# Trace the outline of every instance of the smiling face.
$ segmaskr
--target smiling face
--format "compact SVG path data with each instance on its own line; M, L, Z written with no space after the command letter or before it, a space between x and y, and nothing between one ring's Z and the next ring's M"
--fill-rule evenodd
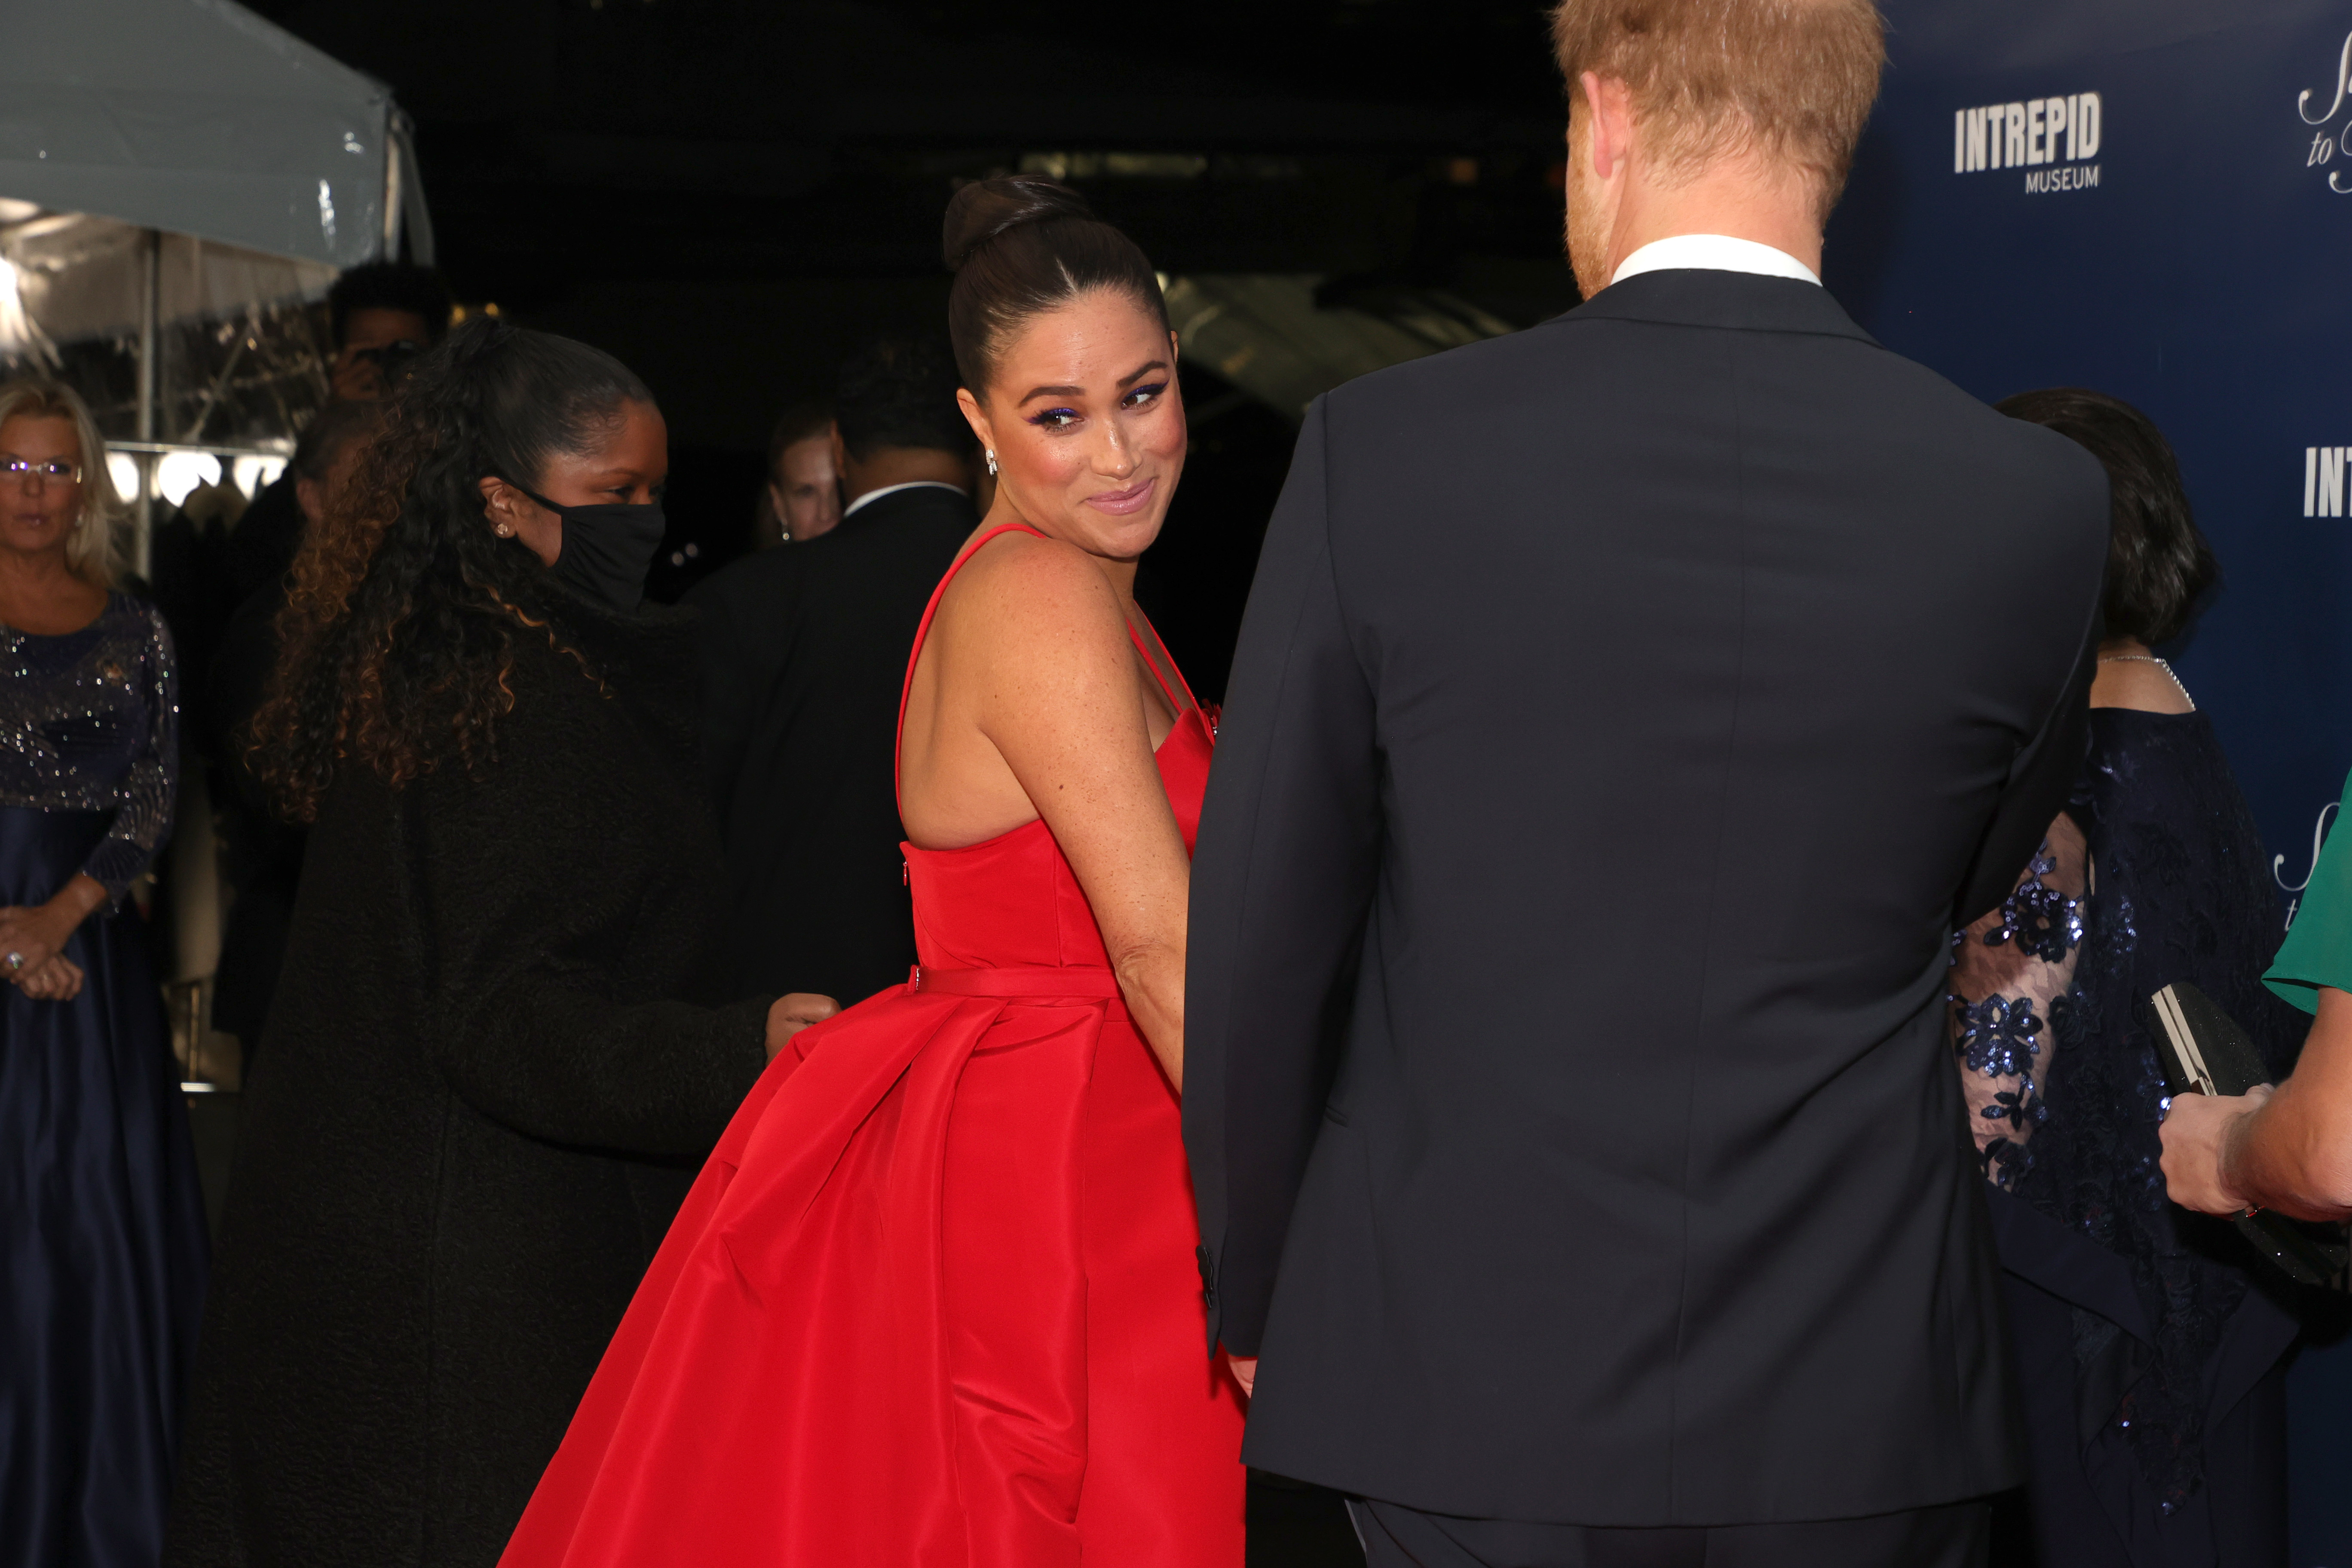
M71 478L55 478L38 471L42 465L63 464L79 468L84 461L73 422L65 417L28 414L0 423L0 464L19 459L36 466L23 474L0 471L0 547L23 554L63 553L82 508L83 484Z
M657 500L667 472L666 424L657 408L634 401L622 404L604 439L581 453L557 451L550 456L531 486L539 495L561 506L644 505ZM545 565L553 566L562 549L562 521L501 478L485 477L479 482L489 523L503 536L520 539Z
M1187 447L1185 417L1176 380L1176 342L1153 312L1121 289L1092 290L1025 321L1003 345L983 400L961 390L958 398L982 445L993 451L999 470L996 511L1010 510L1019 520L1101 558L1130 563L1154 542L1180 477Z

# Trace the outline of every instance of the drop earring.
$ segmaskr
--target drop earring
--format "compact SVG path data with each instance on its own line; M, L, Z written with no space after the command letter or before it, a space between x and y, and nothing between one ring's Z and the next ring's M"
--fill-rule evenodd
M996 455L992 447L985 451L986 468L990 477L994 478L998 475L999 468Z

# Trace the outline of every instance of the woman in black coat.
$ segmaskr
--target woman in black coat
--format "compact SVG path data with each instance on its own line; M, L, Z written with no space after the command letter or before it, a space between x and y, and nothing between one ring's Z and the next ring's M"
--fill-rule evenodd
M167 1560L170 1563L493 1564L697 1167L767 1061L796 1028L834 1010L817 996L699 1005L690 996L716 906L717 846L696 779L688 617L640 605L645 571L660 539L666 434L649 395L625 367L584 345L485 321L453 333L402 385L380 438L299 560L281 628L286 650L253 735L261 773L311 833L285 968L251 1084L200 1346Z

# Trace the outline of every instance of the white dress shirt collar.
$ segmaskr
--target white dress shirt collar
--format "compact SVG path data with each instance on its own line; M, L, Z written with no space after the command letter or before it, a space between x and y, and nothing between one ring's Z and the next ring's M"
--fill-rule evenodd
M963 488L942 481L917 480L886 486L866 492L848 503L844 509L842 515L845 521L851 515L887 496L918 488L937 488L950 490L967 497L969 493Z
M1760 243L1721 235L1690 234L1653 241L1636 249L1618 267L1612 279L1612 284L1643 272L1668 269L1715 269L1787 278L1821 285L1821 277L1792 256Z

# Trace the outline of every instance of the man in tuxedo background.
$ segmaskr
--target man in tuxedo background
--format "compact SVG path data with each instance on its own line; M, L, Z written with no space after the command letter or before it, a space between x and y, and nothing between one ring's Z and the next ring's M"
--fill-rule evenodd
M1384 371L1335 390L1312 408L1265 543L1241 639L1193 865L1184 1105L1213 1330L1255 1387L1244 1458L1260 1468L1344 1490L1373 1566L1954 1568L1984 1559L1990 1495L2021 1478L1995 1264L1942 1022L1950 931L1999 902L2064 797L2082 751L2107 526L2105 476L2077 447L1996 412L1871 341L1819 284L1822 231L1877 89L1883 31L1869 0L1563 0L1554 34L1570 99L1568 249L1588 303L1543 327Z
M777 981L823 983L846 1005L904 980L915 958L910 902L904 882L895 784L895 724L905 670L922 611L957 551L979 524L971 497L977 452L955 399L959 378L944 340L892 336L866 345L845 361L835 391L831 437L845 500L839 523L806 542L759 552L713 574L683 600L702 614L697 637L704 679L704 761L728 861L728 919L721 980L729 994L755 994Z

